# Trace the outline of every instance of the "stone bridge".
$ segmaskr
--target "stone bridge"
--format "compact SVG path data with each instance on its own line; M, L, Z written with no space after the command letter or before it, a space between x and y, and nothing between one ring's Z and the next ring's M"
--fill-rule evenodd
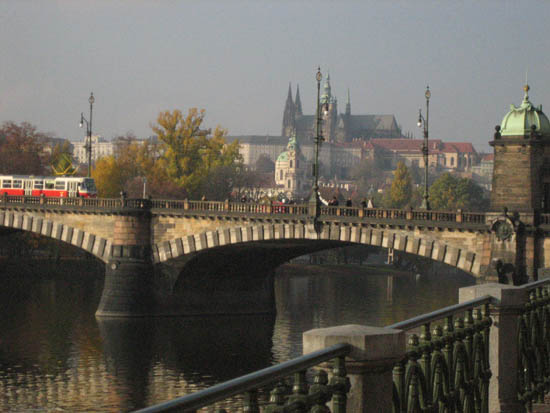
M0 200L0 227L32 232L81 248L106 263L105 287L97 314L104 316L219 312L272 312L273 298L272 283L268 277L257 277L258 272L266 273L291 258L324 249L355 244L362 244L392 249L442 262L460 269L482 280L497 280L501 277L513 278L516 283L536 276L541 270L550 266L550 238L546 235L550 229L550 214L473 213L334 207L321 207L317 214L307 205L268 205L245 203L128 199L102 199L15 197L3 196ZM204 306L205 301L215 303Z

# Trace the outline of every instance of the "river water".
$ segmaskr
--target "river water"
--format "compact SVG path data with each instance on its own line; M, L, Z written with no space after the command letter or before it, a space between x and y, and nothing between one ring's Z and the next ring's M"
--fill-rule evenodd
M278 270L275 282L277 316L164 318L131 320L101 320L94 317L102 288L103 278L100 272L78 270L70 267L44 277L36 266L33 275L0 274L4 282L0 294L0 412L127 412L196 391L216 383L299 356L302 350L302 332L315 328L344 324L383 326L457 302L457 288L473 284L473 279L444 271L417 280L415 276L401 273L393 275L385 268L370 268L355 266L323 266L285 265Z

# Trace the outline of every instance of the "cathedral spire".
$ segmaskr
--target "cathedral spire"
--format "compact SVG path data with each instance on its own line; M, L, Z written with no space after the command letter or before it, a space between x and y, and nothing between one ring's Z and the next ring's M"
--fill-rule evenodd
M303 115L299 89L299 85L298 84L296 90L295 107L295 115L297 116L301 116Z
M347 101L346 106L345 113L347 116L351 115L351 106L350 95L350 91L348 87L347 96Z
M288 93L283 115L282 130L282 136L290 136L295 127L295 118L296 110L295 105L293 101L292 94L291 83L289 83Z
M287 103L286 101L287 105L289 102L292 103L293 103L292 97L291 82L289 82L288 93L287 98Z

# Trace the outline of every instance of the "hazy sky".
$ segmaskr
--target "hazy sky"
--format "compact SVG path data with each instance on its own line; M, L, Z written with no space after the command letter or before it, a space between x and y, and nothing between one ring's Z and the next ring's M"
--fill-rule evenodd
M430 137L452 141L472 141L478 150L486 149L495 125L500 123L512 103L519 105L527 71L532 103L550 108L550 2L536 1L300 1L278 1L62 0L0 0L0 121L28 121L45 131L74 140L85 134L78 126L81 111L89 116L88 96L94 91L93 132L108 138L131 131L141 138L152 134L150 126L161 110L205 108L207 126L222 125L232 134L261 134L280 135L283 109L289 82L299 85L305 114L314 112L316 87L315 74L319 64L323 73L330 72L333 93L339 100L339 111L344 111L348 87L351 91L352 114L394 114L405 132L410 131L420 138L416 122L419 107L425 108L424 91L428 82L433 95L430 101Z

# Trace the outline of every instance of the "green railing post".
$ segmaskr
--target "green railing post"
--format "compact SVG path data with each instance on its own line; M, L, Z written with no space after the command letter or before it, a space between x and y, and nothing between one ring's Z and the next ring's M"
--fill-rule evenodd
M393 403L393 392L392 369L397 362L403 359L405 352L405 335L403 331L393 329L355 325L347 325L328 328L310 330L303 334L303 348L305 354L325 348L337 343L347 343L352 345L352 351L345 361L345 365L351 385L351 389L347 396L347 411L367 413L391 412ZM341 412L339 404L343 402L338 395L333 400L333 409L337 412ZM341 378L344 371L336 364L335 376ZM332 384L339 382L333 378ZM343 381L340 385L346 385Z
M349 378L347 376L347 372L345 364L345 357L338 357L335 361L334 367L332 371L333 375L330 381L330 384L334 391L333 400L333 408L332 413L346 413L347 399L347 394L349 391L351 386Z
M489 412L515 413L523 411L522 403L518 398L518 368L519 348L517 339L519 331L518 318L522 312L527 296L523 288L502 284L491 283L461 288L459 292L459 303L487 295L493 297L496 303L490 313L493 323L488 333L489 325L483 324L483 339L489 341L488 361L492 374L489 379L488 398ZM489 310L485 306L484 313L489 314ZM488 370L486 370L484 378L488 379Z

